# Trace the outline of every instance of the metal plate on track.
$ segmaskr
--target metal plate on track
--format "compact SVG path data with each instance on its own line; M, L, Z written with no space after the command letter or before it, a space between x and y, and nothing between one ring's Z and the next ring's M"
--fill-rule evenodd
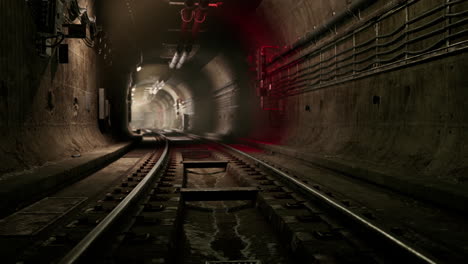
M86 197L47 197L1 220L0 221L0 236L29 236L34 235L50 225L87 199Z
M239 260L235 261L206 261L205 264L261 264L261 261L259 260Z
M258 192L258 189L253 187L233 187L231 188L182 188L181 191L182 198L186 201L217 201L240 200L256 200Z
M225 161L214 160L210 161L183 161L184 169L193 168L226 168L228 163L228 161Z

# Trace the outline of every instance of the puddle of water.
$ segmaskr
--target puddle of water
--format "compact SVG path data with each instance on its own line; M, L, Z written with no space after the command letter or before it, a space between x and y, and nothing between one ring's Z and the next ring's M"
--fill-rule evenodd
M234 212L229 212L228 208L242 205L241 201L224 201L219 202L190 202L198 208L205 208L206 210L187 209L183 229L186 241L183 259L179 263L189 264L202 263L206 261L221 261L251 259L260 259L264 263L293 263L288 260L287 253L282 248L277 246L280 244L272 230L269 228L268 224L255 208L250 208Z
M196 202L186 202L185 217L183 227L183 233L185 240L183 247L177 251L184 253L179 256L178 263L189 264L199 264L208 261L220 261L239 260L260 259L262 263L277 264L291 264L287 253L278 240L273 230L256 208L245 206L249 201L200 201ZM187 171L187 188L211 188L242 187L230 175L218 168L195 168ZM233 208L243 208L238 210L229 210Z

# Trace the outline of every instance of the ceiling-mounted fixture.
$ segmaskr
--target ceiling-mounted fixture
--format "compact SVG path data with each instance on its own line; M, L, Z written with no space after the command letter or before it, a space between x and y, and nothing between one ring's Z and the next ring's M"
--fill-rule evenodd
M158 91L162 89L165 85L165 82L163 81L157 81L150 87L144 89L150 94L148 95L156 95Z
M174 69L178 63L179 59L180 59L180 55L181 51L180 52L180 47L178 46L177 50L174 55L169 65L170 69Z
M176 67L178 69L180 69L183 65L185 63L187 56L187 51L184 51L182 54L182 55Z
M182 22L181 27L181 39L177 47L177 49L168 66L172 69L181 69L183 65L186 61L192 49L193 44L200 30L201 25L205 22L210 4L210 0L199 0L196 4L196 0L186 0L184 3L185 7L181 11L181 18ZM192 26L191 35L187 30L192 22L194 21Z
M173 69L175 68L180 69L185 61L188 53L184 51L184 47L189 40L190 36L187 34L187 30L194 19L196 6L195 0L186 0L184 4L186 6L180 11L182 21L181 28L181 40L177 46L177 50L172 59L169 65L170 68ZM182 61L182 63L179 62Z
M177 69L181 69L183 65L186 61L190 54L192 50L192 46L187 46L182 50L179 46L171 61L169 65L170 68L172 69L176 68Z

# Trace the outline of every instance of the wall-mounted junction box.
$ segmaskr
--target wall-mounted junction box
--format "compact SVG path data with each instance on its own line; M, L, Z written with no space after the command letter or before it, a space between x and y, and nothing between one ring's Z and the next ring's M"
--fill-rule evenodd
M57 40L52 36L57 36L62 30L62 26L64 19L64 4L63 0L26 0L27 5L28 5L35 24L38 35L37 44L38 50L40 55L48 57L52 56L52 47L47 47L54 44Z

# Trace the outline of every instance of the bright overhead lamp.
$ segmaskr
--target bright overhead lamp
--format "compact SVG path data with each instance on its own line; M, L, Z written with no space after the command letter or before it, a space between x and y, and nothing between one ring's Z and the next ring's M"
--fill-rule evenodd
M141 71L142 67L141 66L137 66L137 70L136 68L137 72Z

